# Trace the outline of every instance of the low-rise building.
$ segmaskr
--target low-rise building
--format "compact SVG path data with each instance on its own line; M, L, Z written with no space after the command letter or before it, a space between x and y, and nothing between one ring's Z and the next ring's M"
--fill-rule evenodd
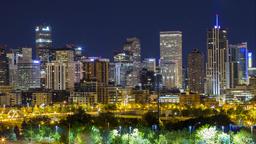
M197 93L185 92L187 93L181 93L180 98L180 104L183 105L196 106L200 105L200 95Z
M76 91L70 93L69 102L71 103L80 104L93 105L97 103L97 93L93 92L74 92Z
M0 94L0 105L3 106L11 106L9 107L16 106L20 106L21 104L21 99L22 101L21 97L21 93L17 92L7 92L9 93L4 93Z
M48 105L52 103L52 96L50 92L33 92L32 95L32 103L33 107L35 105L41 106L39 105Z

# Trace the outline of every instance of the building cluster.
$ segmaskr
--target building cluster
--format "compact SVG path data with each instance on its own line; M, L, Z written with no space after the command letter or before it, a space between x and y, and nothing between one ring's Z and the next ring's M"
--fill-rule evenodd
M16 49L9 49L4 45L0 45L0 105L11 106L22 106L47 105L57 103L63 103L88 104L93 105L99 103L103 104L128 103L147 103L156 102L158 98L161 103L179 103L196 105L202 103L206 104L215 102L222 103L242 103L247 102L254 98L256 94L256 68L253 67L253 55L248 50L246 41L236 44L230 44L227 29L220 28L217 15L216 20L216 25L207 31L207 54L205 55L197 49L189 53L187 59L187 68L183 65L182 42L182 31L160 31L160 59L152 58L146 58L142 59L141 52L141 44L139 39L135 37L131 38L127 38L123 45L122 50L114 53L113 59L85 56L82 48L72 44L67 45L63 48L53 48L52 41L52 27L45 25L35 27L35 49L25 47Z

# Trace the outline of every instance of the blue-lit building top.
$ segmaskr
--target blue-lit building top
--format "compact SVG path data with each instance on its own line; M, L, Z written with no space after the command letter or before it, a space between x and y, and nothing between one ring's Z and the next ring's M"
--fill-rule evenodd
M233 45L229 45L231 60L230 58L231 64L231 81L232 79L231 83L232 87L234 87L238 85L248 84L249 79L248 78L248 54L247 43L245 42L243 43Z

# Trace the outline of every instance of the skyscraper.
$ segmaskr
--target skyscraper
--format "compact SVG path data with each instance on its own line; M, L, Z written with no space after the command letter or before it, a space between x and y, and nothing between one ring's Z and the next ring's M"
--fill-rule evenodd
M111 75L112 80L115 82L115 85L126 87L124 86L133 86L130 80L129 81L130 77L128 76L132 75L133 69L134 69L132 60L130 55L124 52L119 52L114 55L114 63L110 64L112 65L111 73L112 77Z
M163 85L167 88L182 88L182 32L178 31L162 31L164 32L160 32L160 66L163 79Z
M245 41L244 43L236 44L231 44L229 45L230 61L230 79L231 87L233 87L233 88L238 85L247 84L249 84L248 71L248 55L247 44Z
M223 90L230 87L229 76L229 67L228 46L228 40L227 35L228 37L227 31L226 29L222 29L219 24L218 14L216 17L216 24L213 28L208 30L207 35L207 92L209 95L213 95L218 96L223 93Z
M4 46L0 46L0 85L9 85L9 68L8 59L6 53L6 47Z
M133 64L133 70L131 74L129 75L130 83L129 85L134 86L136 86L139 82L139 75L141 68L141 47L140 40L138 38L134 37L132 38L127 38L127 39L124 45L123 49L126 54L130 56L130 59Z
M44 87L45 87L46 73L46 63L49 62L49 52L52 46L51 27L47 25L39 25L41 26L36 26L35 30L35 34L36 52L36 59L40 61L41 75L41 86Z
M76 68L76 64L74 61L74 50L69 48L61 48L63 49L58 49L54 50L54 58L52 62L48 63L47 62L46 79L46 88L50 89L59 90L72 90L74 89L74 85L77 81L76 77L75 77L77 73Z
M50 63L47 63L47 68L46 75L47 73L46 82L46 87L47 89L58 90L72 90L74 89L75 77L75 63L73 62L66 62L66 63L59 61L54 61Z
M35 43L36 41L36 55L37 59L44 62L49 60L49 51L52 46L51 27L46 25L39 25L41 26L36 26L35 33L36 33L35 37L36 39Z
M88 59L84 59L83 62L83 81L79 84L82 85L86 85L89 83L91 83L89 87L85 86L90 89L92 88L96 90L97 96L97 101L101 103L108 103L109 98L107 93L107 89L109 81L109 59L105 59L96 57L89 57Z
M106 59L94 57L89 57L88 59L84 60L83 61L83 72L84 80L89 81L97 81L98 83L102 83L106 85L108 85L109 79L109 59Z
M33 61L32 58L32 48L22 48L22 52L20 56L20 58L17 64L17 82L16 89L23 90L27 90L30 88L40 88L40 61L36 60Z
M204 64L204 56L198 49L194 49L190 54L189 52L188 59L188 86L190 90L194 92L203 93L204 91L204 80L205 76L204 69L205 71Z

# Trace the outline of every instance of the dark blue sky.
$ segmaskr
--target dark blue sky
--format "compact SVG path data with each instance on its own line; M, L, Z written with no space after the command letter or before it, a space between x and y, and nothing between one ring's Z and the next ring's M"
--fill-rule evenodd
M220 16L220 22L222 26L229 29L229 39L230 43L235 43L244 41L248 42L250 50L254 50L256 46L256 4L255 0L40 0L1 0L0 5L0 43L6 44L12 48L27 46L34 47L34 29L35 25L43 23L50 24L53 28L53 38L54 46L61 47L67 43L75 43L85 47L86 54L93 56L111 57L114 50L121 50L123 43L127 37L135 36L141 39L142 47L142 57L159 57L159 31L164 30L179 30L183 32L183 40L184 58L194 48L198 48L206 52L206 32L208 28L213 26L214 22L214 17L217 12Z

